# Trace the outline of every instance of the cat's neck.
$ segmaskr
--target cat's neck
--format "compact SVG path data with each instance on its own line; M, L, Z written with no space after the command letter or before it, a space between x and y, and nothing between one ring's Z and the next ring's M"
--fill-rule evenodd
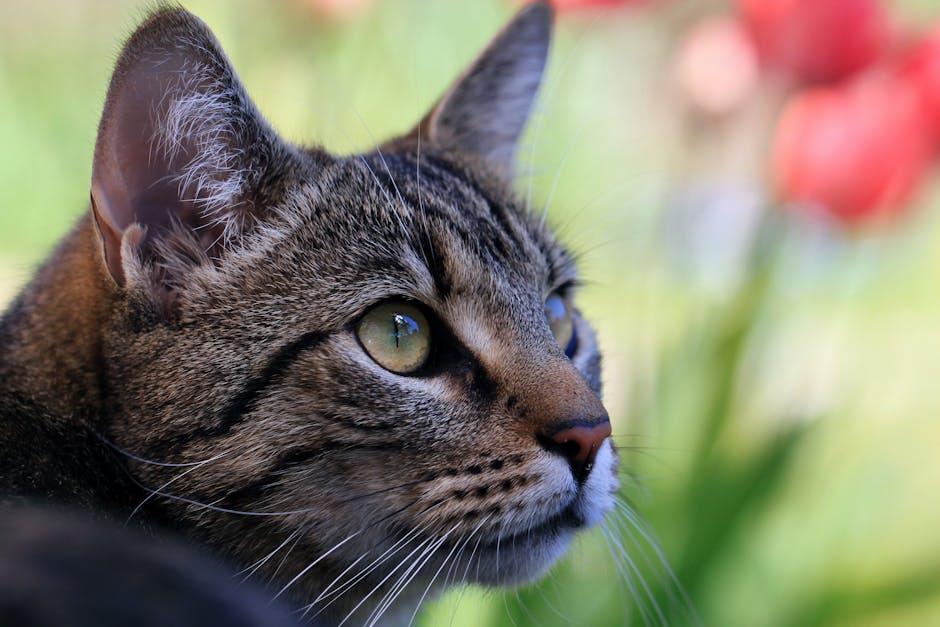
M98 251L93 223L86 215L62 242L0 321L0 405L13 399L40 409L46 418L63 424L93 420L99 414L103 392L100 354L101 336L114 301L116 289L109 281Z

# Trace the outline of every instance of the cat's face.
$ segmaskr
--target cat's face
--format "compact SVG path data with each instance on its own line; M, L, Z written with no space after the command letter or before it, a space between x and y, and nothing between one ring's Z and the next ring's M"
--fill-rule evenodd
M575 306L576 275L570 258L542 222L511 193L508 181L515 144L534 96L547 49L550 14L543 5L533 5L510 25L413 133L366 155L342 158L286 145L259 119L203 25L182 12L161 12L130 40L113 82L96 153L93 201L107 265L126 297L105 342L113 410L109 436L127 451L177 467L132 462L129 469L141 483L161 492L150 500L234 558L277 577L295 598L313 601L334 580L333 593L352 586L337 605L348 608L384 581L378 601L411 566L417 581L461 580L507 585L538 576L563 553L574 533L598 522L612 505L617 462L599 392L599 355L592 330Z

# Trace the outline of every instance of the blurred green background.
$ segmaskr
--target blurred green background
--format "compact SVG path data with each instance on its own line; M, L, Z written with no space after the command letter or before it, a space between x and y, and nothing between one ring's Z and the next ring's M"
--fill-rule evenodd
M541 585L507 593L461 589L425 608L424 625L607 625L696 622L682 598L686 591L704 624L719 625L940 625L940 189L932 183L902 219L876 230L847 234L767 207L760 136L748 116L704 125L688 117L669 80L674 47L684 24L722 3L679 0L666 6L562 16L543 99L523 146L519 190L541 208L581 258L586 285L579 304L599 329L605 360L605 392L624 462L624 498L653 528L684 592L672 580L650 543L622 517L606 536L593 531ZM508 1L383 0L353 16L323 15L301 0L216 2L196 0L183 3L212 26L263 112L286 137L349 153L410 126L514 10ZM3 0L0 20L0 304L8 301L86 206L97 118L118 46L146 9L146 2L73 0ZM895 2L900 20L940 20L940 2ZM619 541L634 564L611 557Z

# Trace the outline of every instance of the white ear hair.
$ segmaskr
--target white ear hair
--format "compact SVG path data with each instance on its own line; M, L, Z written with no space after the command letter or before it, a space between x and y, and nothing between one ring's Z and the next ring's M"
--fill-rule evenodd
M130 38L122 51L113 74L99 128L92 176L92 200L109 270L119 284L123 283L121 247L122 232L135 223L147 229L142 247L153 250L156 240L172 230L188 229L205 251L223 248L241 234L261 209L255 206L255 192L273 165L286 161L290 149L280 141L251 103L229 62L208 28L197 18L180 9L157 10Z

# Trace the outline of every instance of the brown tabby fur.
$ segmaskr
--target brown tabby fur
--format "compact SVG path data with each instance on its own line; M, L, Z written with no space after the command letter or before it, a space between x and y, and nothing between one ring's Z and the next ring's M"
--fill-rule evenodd
M336 157L319 148L293 147L277 137L251 104L215 40L201 22L178 8L153 13L129 40L118 63L100 126L92 190L93 210L84 216L5 315L0 332L0 492L9 499L64 503L154 526L172 527L244 567L262 561L257 574L297 603L309 603L352 564L337 589L399 541L399 550L339 597L323 615L338 621L400 564L404 564L363 605L361 620L425 549L446 536L403 596L414 602L450 556L450 579L501 585L532 579L561 555L575 529L596 524L611 505L617 459L609 442L601 447L594 471L579 485L561 456L541 446L537 435L560 425L607 420L599 395L599 359L592 330L576 315L578 348L570 360L555 340L542 312L545 298L556 290L571 298L577 278L568 252L510 190L513 155L540 80L548 46L551 13L539 2L524 9L413 132L364 155ZM418 301L434 314L438 351L421 376L396 376L373 362L356 341L353 323L374 304L394 297Z

